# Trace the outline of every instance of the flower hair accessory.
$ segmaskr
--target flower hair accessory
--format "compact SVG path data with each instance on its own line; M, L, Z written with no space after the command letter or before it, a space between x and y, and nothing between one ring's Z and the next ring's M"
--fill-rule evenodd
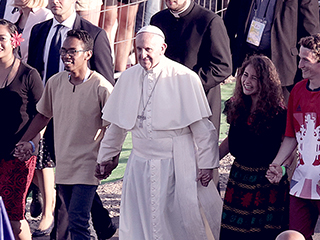
M11 39L10 37L11 43L13 46L15 48L21 45L21 41L22 42L26 39L22 38L22 34L18 34L17 30L14 34L11 34Z

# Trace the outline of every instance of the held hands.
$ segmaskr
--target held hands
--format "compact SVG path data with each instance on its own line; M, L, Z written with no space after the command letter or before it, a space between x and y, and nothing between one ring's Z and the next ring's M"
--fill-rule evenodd
M269 169L267 170L266 177L270 182L271 183L279 183L283 175L283 171L281 166L278 164L273 163L269 165Z
M198 176L196 180L196 181L200 181L201 184L205 187L207 187L209 183L213 178L213 169L199 169Z
M27 161L33 154L33 147L31 143L29 142L25 142L26 141L22 142L18 142L14 150L13 156L17 158L21 161Z
M117 167L119 160L119 155L118 155L111 160L103 162L99 164L100 163L97 163L95 171L95 177L100 180L105 179L110 176L110 175L115 168Z

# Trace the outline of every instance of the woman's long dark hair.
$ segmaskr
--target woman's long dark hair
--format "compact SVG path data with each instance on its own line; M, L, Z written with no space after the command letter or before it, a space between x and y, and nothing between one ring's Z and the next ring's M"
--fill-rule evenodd
M262 129L260 128L268 128L268 120L272 119L277 114L285 109L285 105L279 77L275 67L271 60L267 57L262 55L253 55L244 61L238 72L236 79L236 85L234 94L229 103L227 114L227 119L230 124L237 124L238 121L247 121L250 116L251 124L258 134ZM252 66L256 72L258 83L258 100L255 109L251 110L251 103L252 105L251 97L244 94L241 82L241 78L244 73L245 69L248 65Z

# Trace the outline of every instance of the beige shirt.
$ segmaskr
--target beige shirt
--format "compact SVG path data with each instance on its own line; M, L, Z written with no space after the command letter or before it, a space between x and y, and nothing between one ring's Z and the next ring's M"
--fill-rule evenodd
M96 185L100 182L94 176L94 171L96 163L99 146L105 129L106 123L101 118L101 111L109 96L113 88L111 84L101 75L97 72L93 72L87 81L79 85L75 86L69 82L68 72L65 71L52 76L47 83L42 97L37 105L38 112L49 118L53 117L54 123L54 139L56 158L56 183L61 184L81 184Z

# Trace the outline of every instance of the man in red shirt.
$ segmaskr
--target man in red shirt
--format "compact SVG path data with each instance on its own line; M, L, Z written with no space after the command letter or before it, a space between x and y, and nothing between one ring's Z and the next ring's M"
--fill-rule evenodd
M294 171L290 186L290 206L289 229L296 230L302 233L307 240L312 239L311 235L314 233L314 229L320 212L320 189L319 185L320 179L319 171L320 167L320 110L319 106L320 102L320 33L300 39L300 49L299 56L300 58L299 67L302 71L302 75L304 80L296 84L290 95L287 114L287 123L285 137L280 149L267 174L268 179L272 182L278 182L281 178L285 169L280 165L291 165L285 161L297 147L299 152L298 164Z

